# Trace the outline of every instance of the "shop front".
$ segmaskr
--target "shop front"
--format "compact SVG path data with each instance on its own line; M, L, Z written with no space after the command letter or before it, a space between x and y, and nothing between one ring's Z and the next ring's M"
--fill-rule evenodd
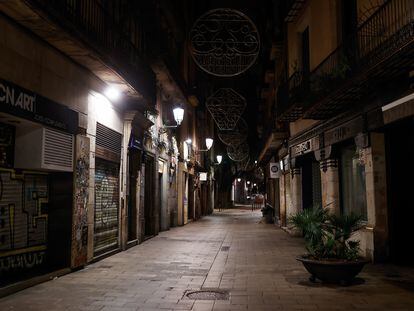
M78 126L78 114L64 106L7 81L0 80L0 287L17 281L71 266L73 179L73 167L75 136Z
M411 179L414 174L414 94L411 94L386 105L382 108L385 126L383 130L384 134L386 161L387 202L388 206L387 210L388 232L387 247L388 245L388 260L397 264L414 265L414 252L407 241L411 235L412 218L414 220L414 212L412 200L412 193L413 189Z
M96 130L95 172L95 198L94 221L94 257L98 257L118 249L119 248L120 206L120 163L122 136L121 134L100 123L96 123Z
M321 177L318 160L316 162L314 151L320 148L320 143L319 136L315 136L294 145L290 149L290 155L293 172L293 181L295 201L296 207L296 211L304 209L310 209L321 206L322 197L321 182Z

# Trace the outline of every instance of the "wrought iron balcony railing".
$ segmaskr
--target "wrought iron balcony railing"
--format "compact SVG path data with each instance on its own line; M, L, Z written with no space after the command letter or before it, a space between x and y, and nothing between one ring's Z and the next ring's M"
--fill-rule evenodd
M57 24L65 29L68 33L77 37L84 43L94 50L99 55L104 56L104 60L114 61L117 68L126 68L126 70L120 69L124 72L134 73L144 75L144 74L153 79L153 74L150 67L146 64L145 60L146 50L144 25L136 18L131 18L131 23L135 24L127 30L123 29L121 23L122 17L120 17L120 4L115 2L113 6L109 7L104 6L105 2L97 0L28 0L31 5L43 11ZM140 76L138 80L143 79Z
M352 42L351 46L344 44L339 46L322 61L310 74L309 79L301 79L302 88L298 88L296 83L289 83L289 103L282 103L283 110L278 114L286 119L293 120L303 116L297 112L302 108L305 117L316 118L327 118L344 109L345 105L359 96L364 92L364 79L372 79L381 75L391 75L396 66L399 62L398 57L407 59L413 49L408 46L414 42L414 0L388 0L377 11L358 27L357 32L345 42ZM395 64L391 69L384 65L391 61ZM298 91L302 92L302 97L293 94ZM294 74L290 79L299 80ZM310 109L310 113L305 111Z

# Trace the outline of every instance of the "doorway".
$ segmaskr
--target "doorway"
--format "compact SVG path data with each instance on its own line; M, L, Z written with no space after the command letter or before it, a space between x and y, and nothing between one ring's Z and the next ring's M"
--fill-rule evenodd
M414 176L414 117L394 124L387 128L385 133L386 145L387 181L388 191L387 195L388 199L389 246L391 261L398 264L414 264L414 252L408 241L412 233L412 222L414 218L414 212L412 200L412 193L413 189L412 182L408 181Z
M188 174L188 220L194 220L194 180L193 175Z
M129 149L129 192L127 212L128 238L128 242L132 242L137 241L138 237L137 226L137 195L139 171L141 166L140 160L141 156L141 151L133 149Z
M313 158L313 154L310 154L303 157L300 162L301 167L302 171L302 205L303 209L310 209L316 207L321 206L322 197L321 194L321 176L319 167L319 163Z
M144 220L145 224L144 228L144 234L145 238L151 237L155 235L154 210L155 197L155 193L154 189L155 183L154 176L155 178L155 166L154 157L146 154L145 169L145 188L144 211Z

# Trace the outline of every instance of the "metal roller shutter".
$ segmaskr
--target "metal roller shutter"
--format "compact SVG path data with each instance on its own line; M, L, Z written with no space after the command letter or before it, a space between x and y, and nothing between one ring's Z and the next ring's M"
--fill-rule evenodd
M102 254L106 252L118 248L119 214L119 168L118 164L96 158L95 179L95 210L94 233L94 252L95 256Z

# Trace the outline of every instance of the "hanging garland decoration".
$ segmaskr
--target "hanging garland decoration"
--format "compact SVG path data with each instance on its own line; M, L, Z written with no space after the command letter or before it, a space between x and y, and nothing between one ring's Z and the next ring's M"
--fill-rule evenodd
M218 132L218 136L221 141L225 144L227 145L231 145L235 146L239 145L247 139L248 135L248 126L246 122L243 118L239 118L239 120L233 130L219 131Z
M230 159L236 162L239 162L245 160L249 155L249 145L245 142L237 146L228 145L227 148L227 153Z
M237 162L237 170L240 171L247 171L247 168L250 161L250 156L247 157L247 158L239 162Z
M196 64L204 71L212 75L222 77L229 77L238 75L249 69L255 62L258 56L260 48L260 40L257 28L251 19L238 10L225 8L219 8L207 12L200 17L195 23L190 31L190 52Z
M206 104L207 108L211 114L216 124L220 130L230 130L234 129L238 121L244 110L246 105L246 101L243 96L242 96L232 89L230 88L221 88L212 95L207 99Z

